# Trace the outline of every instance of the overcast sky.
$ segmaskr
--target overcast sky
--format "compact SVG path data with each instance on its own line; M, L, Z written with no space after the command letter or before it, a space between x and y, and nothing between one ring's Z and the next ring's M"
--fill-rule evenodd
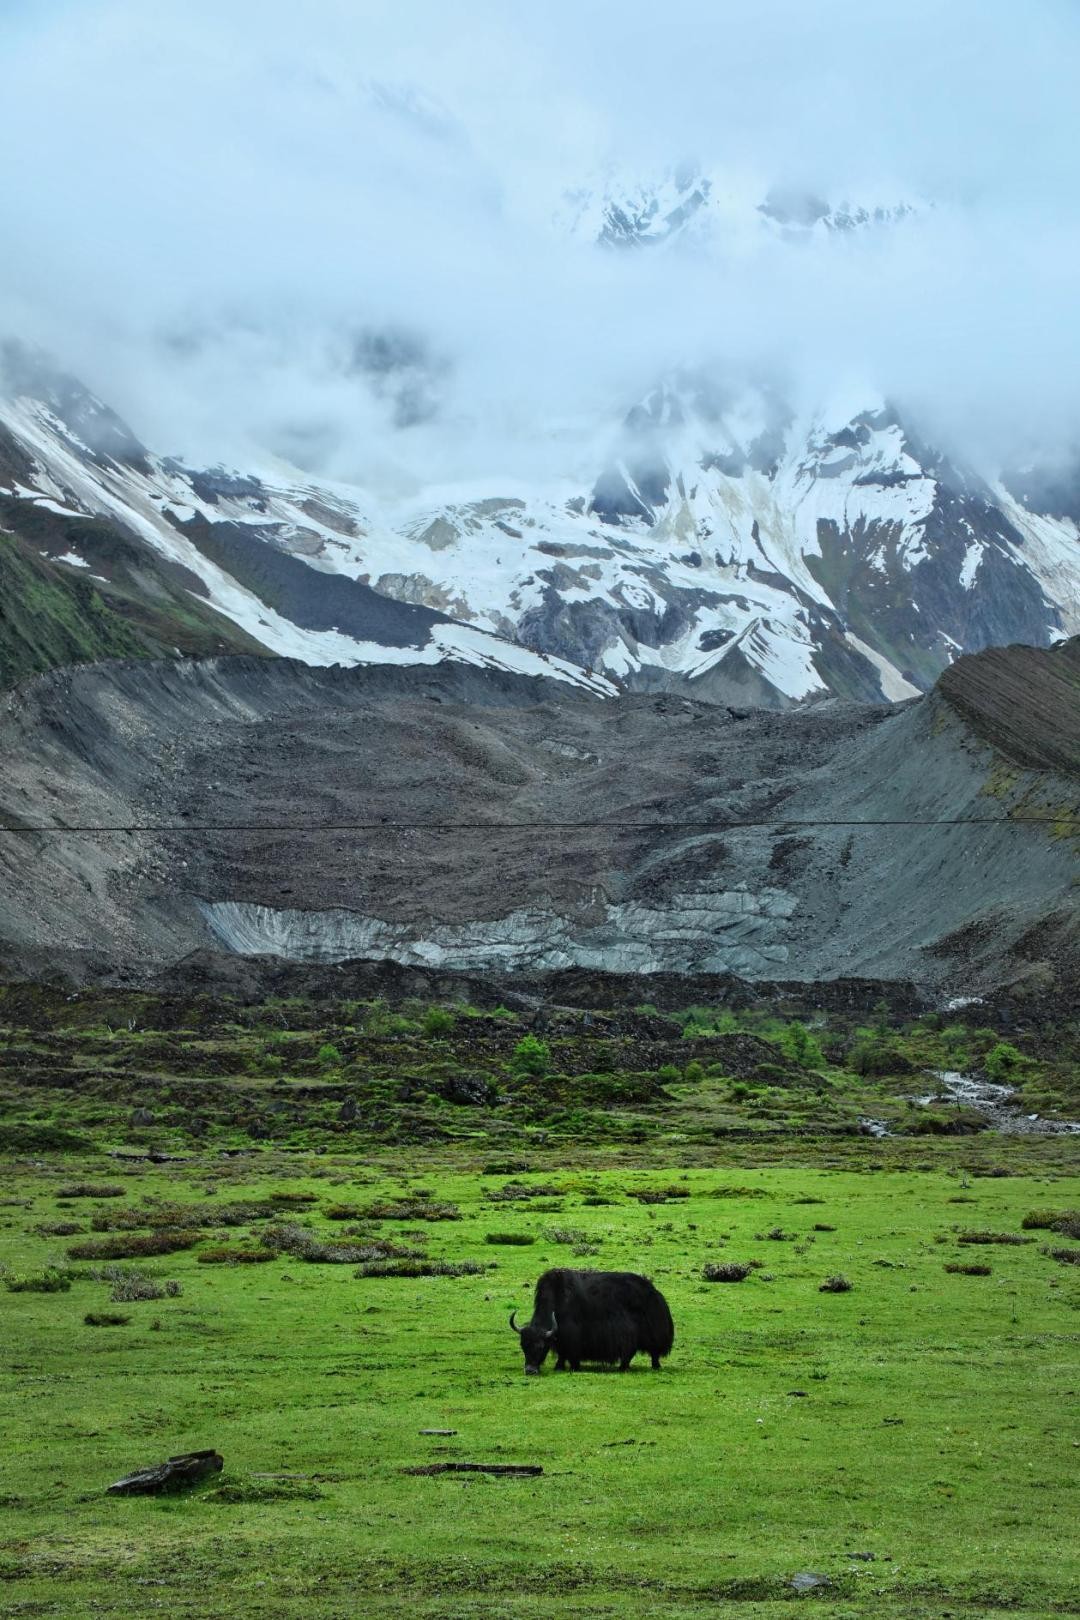
M427 481L574 476L596 458L623 410L674 366L700 365L729 380L760 373L780 381L800 408L841 391L890 394L947 443L981 460L1069 450L1080 436L1080 6L1073 0L739 0L547 0L537 7L506 0L52 0L6 0L0 12L6 229L0 259L0 326L45 344L125 413L154 447L206 460L284 452L332 475L405 488ZM597 250L567 231L565 194L620 175L630 186L689 159L711 174L723 204L708 248L620 254ZM807 188L831 202L916 203L916 217L854 239L793 241L762 227L754 206L775 186ZM420 346L426 366L404 389L374 382L353 364L358 336L389 330Z

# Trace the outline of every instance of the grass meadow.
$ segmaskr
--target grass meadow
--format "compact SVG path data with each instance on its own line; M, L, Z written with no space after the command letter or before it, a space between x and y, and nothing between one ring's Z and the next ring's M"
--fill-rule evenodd
M871 1146L798 1164L681 1163L677 1144L636 1150L635 1162L565 1142L529 1171L488 1164L459 1144L191 1155L180 1164L119 1163L100 1154L11 1160L0 1184L0 1358L0 1612L7 1616L405 1616L559 1620L585 1616L786 1616L801 1602L821 1616L1038 1616L1075 1613L1080 1604L1079 1270L1048 1252L1068 1240L1021 1224L1032 1209L1076 1209L1080 1184L1035 1142L1015 1147L1008 1175L963 1175L954 1140L918 1145L919 1160L876 1168ZM593 1370L528 1379L507 1315L527 1315L536 1276L551 1264L642 1270L658 1284L674 1310L677 1344L664 1369ZM168 1499L107 1497L110 1481L173 1453L214 1446L226 1465L207 1486ZM197 1241L170 1254L74 1257L67 1251L112 1240L118 1250L162 1229ZM540 1464L540 1477L408 1473L444 1461ZM422 1272L432 1262L472 1262L481 1269L448 1275L363 1275L355 1250ZM132 1269L155 1282L163 1298L110 1299ZM750 1265L739 1283L705 1281L706 1266ZM1024 1242L963 1242L964 1233L1005 1235ZM245 1249L270 1258L226 1264ZM820 1291L837 1274L851 1289Z

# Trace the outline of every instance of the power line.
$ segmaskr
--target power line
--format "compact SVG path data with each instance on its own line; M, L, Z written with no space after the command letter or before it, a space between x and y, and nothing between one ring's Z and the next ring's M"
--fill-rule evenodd
M1013 826L1080 827L1080 816L1038 816L927 818L787 818L781 817L737 819L693 818L674 820L630 821L591 818L577 821L534 820L518 822L493 822L472 820L410 821L382 818L372 821L288 823L202 823L32 824L0 824L0 834L19 836L60 836L155 835L229 833L320 834L475 831L485 833L602 830L613 832L650 832L772 830L783 834L789 830L822 828L859 829Z

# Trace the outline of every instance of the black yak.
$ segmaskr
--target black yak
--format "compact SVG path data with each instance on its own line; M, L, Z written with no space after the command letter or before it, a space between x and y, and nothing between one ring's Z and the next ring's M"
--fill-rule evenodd
M532 1321L523 1327L516 1326L516 1312L510 1316L510 1326L519 1336L527 1374L537 1374L549 1351L556 1351L556 1370L578 1371L583 1360L617 1364L626 1371L637 1351L649 1354L654 1370L660 1367L660 1358L669 1354L674 1342L674 1324L665 1299L648 1279L635 1273L561 1269L548 1270L537 1280Z

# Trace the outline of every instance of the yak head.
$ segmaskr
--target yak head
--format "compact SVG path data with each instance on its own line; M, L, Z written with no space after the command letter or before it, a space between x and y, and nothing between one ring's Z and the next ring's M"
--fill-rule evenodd
M558 1328L555 1313L551 1313L550 1324L546 1326L535 1318L523 1327L519 1328L516 1323L516 1311L510 1317L510 1328L518 1334L525 1361L525 1374L537 1376L548 1353L556 1344Z

